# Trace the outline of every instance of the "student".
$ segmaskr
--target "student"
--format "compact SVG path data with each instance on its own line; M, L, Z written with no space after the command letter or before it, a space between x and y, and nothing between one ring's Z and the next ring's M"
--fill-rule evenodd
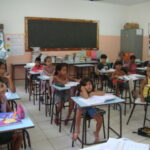
M147 69L147 73L146 71L147 76L146 77L141 84L139 94L139 96L136 100L136 102L141 102L139 101L143 102L147 100L148 100L149 103L150 101L150 95L148 95L149 87L145 86L148 84L150 85L150 64ZM149 99L146 99L147 98Z
M19 131L16 131L12 132L0 133L0 144L4 144L11 141L12 145L12 150L20 150L22 144L23 138L22 133L19 132ZM10 112L12 111L8 103L7 102L5 95L6 89L5 85L1 82L0 83L0 113L3 112L3 113L6 112Z
M118 57L116 61L120 61L122 64L123 66L125 62L124 63L124 59L125 53L122 51L120 51L118 55Z
M43 68L43 75L52 76L54 75L55 71L55 67L52 63L52 58L49 56L47 56L44 60L45 66Z
M106 80L108 81L109 80L109 76L101 73L97 70L102 70L103 69L107 70L111 68L110 64L106 62L107 60L107 56L104 54L102 54L100 58L100 61L98 62L96 74L95 78L100 78L100 81L101 89L103 89L103 81Z
M107 60L107 56L104 54L102 54L100 58L100 60L97 66L97 68L98 70L105 69L107 70L111 68L110 64L106 62Z
M115 70L115 72L113 72L111 77L112 79L113 86L116 87L116 93L119 94L120 90L123 90L121 89L125 86L124 85L123 81L118 78L118 77L126 75L124 71L122 69L122 62L118 61L114 64Z
M94 108L87 108L83 110L84 109L78 108L77 111L76 115L76 119L75 126L76 126L75 133L74 133L72 138L74 139L72 140L77 140L78 137L80 133L80 128L82 113L86 113L92 118L96 120L96 131L94 132L93 133L95 137L95 141L96 143L100 141L99 134L102 124L102 118L100 114L97 114L96 109ZM86 99L94 95L98 95L100 96L106 94L102 91L94 91L94 86L92 80L89 79L89 78L85 78L81 80L80 85L79 91L79 95Z
M131 74L136 74L137 72L137 66L135 62L136 57L133 55L131 57L130 55L130 60L128 68L128 73Z
M31 68L31 71L36 72L38 72L42 70L43 68L43 66L41 64L41 53L37 58L36 56L35 62L35 66Z
M16 89L9 74L10 73L6 72L6 67L4 66L6 66L4 62L2 61L0 61L0 81L6 84L6 85L9 89L10 91L14 93L15 91L16 93Z
M65 120L65 125L69 124L68 123L68 121L71 115L74 105L73 101L71 100L70 99L70 90L65 90L61 91L56 91L55 94L55 98L54 96L56 107L56 114L57 112L55 122L57 125L61 122L59 122L58 116L61 110L64 105L64 104L68 99L69 103L69 108L67 116ZM55 75L53 79L53 83L61 85L65 85L68 81L72 81L79 82L79 80L71 77L67 75L67 66L64 64L58 64L56 67Z

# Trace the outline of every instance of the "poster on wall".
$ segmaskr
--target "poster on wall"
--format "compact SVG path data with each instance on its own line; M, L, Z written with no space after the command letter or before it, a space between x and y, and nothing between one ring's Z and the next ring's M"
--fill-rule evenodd
M150 22L148 25L148 56L150 56Z
M5 46L8 51L9 51L9 55L11 56L24 55L24 35L22 34L6 34L5 37Z

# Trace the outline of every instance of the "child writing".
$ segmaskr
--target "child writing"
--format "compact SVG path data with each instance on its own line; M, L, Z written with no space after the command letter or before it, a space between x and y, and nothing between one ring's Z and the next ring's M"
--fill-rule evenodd
M112 73L112 78L111 76L112 80L113 86L116 87L116 94L119 94L120 91L124 86L123 80L120 80L119 77L122 76L126 75L124 71L122 69L122 63L120 61L116 61L118 62L115 62L114 68L115 66L115 72Z
M10 73L6 72L6 67L4 66L6 66L4 62L2 61L0 61L0 81L6 84L6 85L9 89L10 91L14 93L15 91L16 93L16 89L9 74Z
M90 117L95 119L96 121L96 131L93 133L95 137L95 141L96 143L100 141L99 134L100 128L101 130L102 122L102 118L100 114L97 114L96 109L94 108L87 108L84 110L80 108L78 108L77 111L76 116L76 120L75 124L76 128L75 133L74 133L72 138L74 139L72 140L77 140L78 137L80 133L80 128L82 113L87 113ZM89 79L89 78L85 78L81 80L79 90L79 95L86 99L94 95L96 95L101 96L105 94L103 91L94 91L94 88L92 80Z
M35 66L31 68L31 71L36 72L38 72L42 70L43 68L43 66L41 64L41 53L37 58L36 56L35 62Z
M0 133L0 144L4 144L11 141L12 145L12 150L20 150L23 139L23 138L22 134L18 131L14 131L16 132L12 132ZM12 111L8 103L7 102L5 95L6 89L5 85L1 82L0 83L0 113L3 112L3 113L6 112L10 112Z
M139 94L139 98L136 99L136 102L141 102L139 101L145 102L147 99L149 103L150 101L150 95L147 95L150 94L150 93L149 93L148 94L149 90L150 87L146 86L149 85L150 85L150 64L147 68L147 73L146 71L147 76L146 77L141 84Z
M131 74L136 74L137 72L137 66L135 62L136 57L133 55L131 57L130 55L130 60L128 68L128 73Z
M57 126L60 123L58 117L59 114L61 110L64 105L64 104L68 99L69 103L69 108L67 116L64 123L66 126L68 123L68 121L71 115L74 105L73 101L71 100L70 99L70 90L65 90L61 91L56 91L55 94L55 98L54 96L56 107L56 115L55 122ZM67 75L67 68L65 64L58 64L56 67L55 75L53 79L53 83L54 83L65 85L68 81L72 81L79 82L79 80L71 77Z

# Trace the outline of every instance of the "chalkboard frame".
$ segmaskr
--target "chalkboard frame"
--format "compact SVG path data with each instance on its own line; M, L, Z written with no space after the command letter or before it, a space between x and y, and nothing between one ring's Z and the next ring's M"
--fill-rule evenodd
M25 17L25 51L31 51L31 48L28 47L28 21L33 20L38 20L42 21L40 20L46 21L44 20L49 21L61 21L72 22L76 22L91 23L96 23L97 25L97 39L96 48L93 48L91 49L98 50L99 48L99 21L93 20L76 19L58 18L54 18L38 17ZM44 51L78 51L82 49L83 48L47 48L43 49L40 50ZM92 48L85 48L87 49L87 50Z

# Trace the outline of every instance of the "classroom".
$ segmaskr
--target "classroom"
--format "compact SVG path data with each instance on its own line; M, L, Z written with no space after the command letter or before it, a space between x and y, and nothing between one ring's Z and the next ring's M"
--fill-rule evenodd
M150 0L11 0L0 0L0 150L150 150L150 47Z

